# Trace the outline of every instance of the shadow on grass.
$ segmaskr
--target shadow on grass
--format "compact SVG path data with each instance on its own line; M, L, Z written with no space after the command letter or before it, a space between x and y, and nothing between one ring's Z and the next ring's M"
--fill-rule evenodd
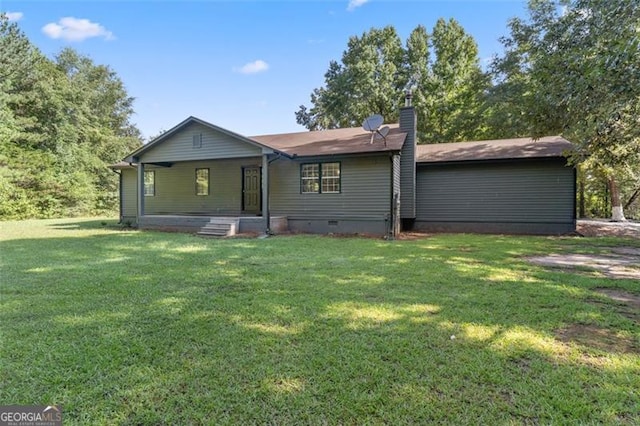
M602 287L604 280L546 271L517 259L557 243L546 239L478 236L444 236L418 241L384 243L376 241L299 236L250 241L204 240L181 234L122 233L74 238L51 238L0 242L4 265L0 320L3 337L0 400L18 403L53 402L63 404L70 423L374 423L448 422L461 423L628 421L638 420L633 390L638 388L639 356L609 348L569 344L554 338L554 331L572 322L597 323L638 339L638 325L610 310L585 302L593 287Z
M124 225L119 224L117 219L101 218L102 219L84 220L80 220L71 222L63 221L57 221L46 226L49 228L59 230L82 230L105 229L126 229Z

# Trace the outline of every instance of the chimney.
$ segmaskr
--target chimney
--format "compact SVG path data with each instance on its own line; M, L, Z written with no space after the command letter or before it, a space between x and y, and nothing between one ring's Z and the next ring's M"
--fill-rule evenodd
M411 89L407 89L405 92L405 107L409 107L412 106L412 93Z
M405 107L400 108L399 126L401 131L408 133L405 142L401 151L400 166L400 219L415 219L416 215L416 162L415 158L416 152L416 146L417 122L415 109L411 104L411 92L407 90L405 100Z

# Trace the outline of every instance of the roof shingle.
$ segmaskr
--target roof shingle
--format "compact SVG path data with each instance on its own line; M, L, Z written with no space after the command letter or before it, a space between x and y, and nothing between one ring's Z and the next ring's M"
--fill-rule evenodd
M550 136L537 139L527 138L492 140L465 142L417 145L416 159L417 163L432 163L447 162L491 160L560 157L572 149L572 144L560 136Z
M386 138L386 142L381 138L375 138L371 144L371 134L361 128L348 128L328 130L299 132L295 133L251 136L250 139L291 156L314 156L369 153L380 152L400 151L408 134L400 131L398 124L389 124L390 131Z

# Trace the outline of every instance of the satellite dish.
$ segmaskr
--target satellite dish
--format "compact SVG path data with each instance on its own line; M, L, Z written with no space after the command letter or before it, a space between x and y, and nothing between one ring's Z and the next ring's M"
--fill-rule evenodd
M382 116L378 114L375 114L365 119L362 126L364 130L371 132L373 132L377 131L379 127L383 124L384 120Z

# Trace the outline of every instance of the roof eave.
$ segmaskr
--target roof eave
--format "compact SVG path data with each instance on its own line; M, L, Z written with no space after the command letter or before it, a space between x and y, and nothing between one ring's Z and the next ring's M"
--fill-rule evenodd
M137 160L143 154L161 143L181 130L188 125L195 122L211 129L219 132L236 139L260 148L267 154L272 152L288 156L288 154L272 146L267 145L254 140L242 135L221 127L215 125L206 121L193 116L190 116L172 128L148 143L149 144L144 145L125 157L127 159Z
M437 165L471 163L490 163L501 162L524 161L531 161L549 159L562 159L567 160L566 156L561 154L555 155L529 157L500 157L492 158L470 159L458 159L432 160L424 160L416 159L416 163L419 165Z

